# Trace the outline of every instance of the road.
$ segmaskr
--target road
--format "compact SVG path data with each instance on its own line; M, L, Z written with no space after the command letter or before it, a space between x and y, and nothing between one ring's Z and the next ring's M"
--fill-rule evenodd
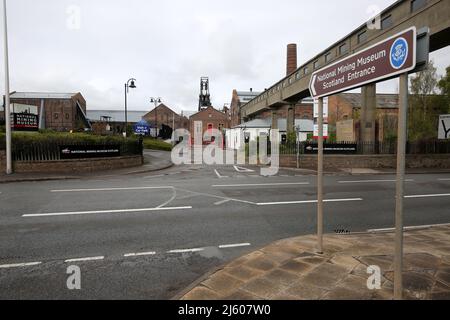
M57 181L0 184L0 299L169 299L205 273L241 255L283 238L314 233L316 228L316 179L314 175L301 175L298 171L282 170L275 177L261 177L257 167L211 166L181 166L150 174L132 175ZM325 232L340 230L352 232L392 227L394 214L395 177L391 175L366 175L362 176L330 175L325 178ZM450 174L407 175L405 209L405 226L450 223ZM66 283L68 276L66 268L72 264L81 268L81 290L68 290Z

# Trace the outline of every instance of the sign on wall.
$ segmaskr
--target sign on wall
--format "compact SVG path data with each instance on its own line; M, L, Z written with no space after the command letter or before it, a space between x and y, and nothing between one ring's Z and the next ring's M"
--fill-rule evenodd
M440 115L439 120L439 124L438 139L442 139L442 140L446 139L450 139L450 115Z
M325 142L323 152L324 150L324 154L356 154L357 152L357 144L328 144L326 143ZM305 144L304 147L304 153L307 154L317 154L318 152L318 145L316 144Z
M38 115L34 114L26 113L12 113L11 116L11 128L15 131L38 131L39 129L39 124Z
M348 120L338 121L336 124L336 140L341 142L344 141L355 141L354 121L355 120L352 119Z
M144 135L149 135L150 133L150 126L147 121L143 120L140 121L134 125L133 130L135 134Z
M310 87L311 97L316 98L328 96L362 86L367 84L379 82L412 70L416 67L416 28L413 27L380 42L368 48L354 54L313 73L311 77Z
M114 157L120 157L120 146L118 145L67 145L60 147L60 157L62 160L67 159L76 159L91 158Z

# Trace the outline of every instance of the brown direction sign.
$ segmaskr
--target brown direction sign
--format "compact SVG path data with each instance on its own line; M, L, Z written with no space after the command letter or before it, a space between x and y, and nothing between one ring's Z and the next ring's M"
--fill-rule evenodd
M310 93L313 98L319 98L345 91L371 83L375 83L412 70L416 67L416 28L412 27L383 41L332 64L312 74L310 85Z

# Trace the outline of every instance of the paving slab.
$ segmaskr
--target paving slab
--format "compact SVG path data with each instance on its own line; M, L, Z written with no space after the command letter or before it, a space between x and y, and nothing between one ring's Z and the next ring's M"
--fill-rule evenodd
M370 233L363 234L350 234L342 235L330 234L324 236L324 254L316 254L316 237L312 235L292 238L274 242L266 247L239 258L225 266L220 271L210 274L206 280L199 281L197 285L190 286L191 290L184 294L181 299L270 300L310 300L321 299L344 300L393 300L393 275L394 252L393 232ZM408 249L405 249L403 278L404 288L404 299L419 300L450 300L450 236L450 225L425 228L425 230L409 230L404 233ZM368 266L378 266L382 272L379 289L369 289L367 284L371 274Z

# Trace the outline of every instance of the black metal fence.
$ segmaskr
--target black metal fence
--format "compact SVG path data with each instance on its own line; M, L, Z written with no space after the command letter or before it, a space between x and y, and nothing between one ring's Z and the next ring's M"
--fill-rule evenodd
M57 143L44 141L35 141L31 142L27 141L15 141L12 145L12 156L14 161L44 161L61 160L61 147L69 145L71 146L88 147L94 145L93 143L83 142L78 142L62 141ZM95 143L95 146L102 148L115 147L120 146L120 156L142 155L143 148L142 147L142 142L133 140L127 140L129 141L118 142L113 142Z
M450 154L450 140L427 140L423 141L407 142L406 149L406 154ZM340 145L356 145L357 149L356 154L396 154L397 150L397 141L386 141L384 142L339 142ZM305 154L305 146L317 145L317 142L303 142L301 143L286 143L280 145L280 154L288 155Z

